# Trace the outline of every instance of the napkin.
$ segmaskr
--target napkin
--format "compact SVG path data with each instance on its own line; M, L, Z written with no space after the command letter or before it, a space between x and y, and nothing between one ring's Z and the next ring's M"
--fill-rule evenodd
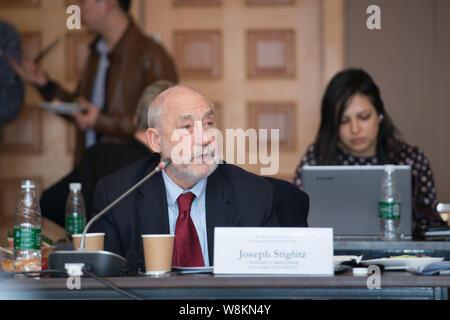
M424 267L410 267L407 269L409 272L416 273L422 275L435 275L437 274L442 275L446 275L450 274L450 261L441 261L429 264Z

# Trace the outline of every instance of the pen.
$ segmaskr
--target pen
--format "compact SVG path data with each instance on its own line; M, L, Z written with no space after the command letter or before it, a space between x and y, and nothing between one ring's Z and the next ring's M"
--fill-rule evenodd
M62 37L59 37L53 41L47 48L40 52L36 58L34 59L34 63L37 63L60 42L61 38Z

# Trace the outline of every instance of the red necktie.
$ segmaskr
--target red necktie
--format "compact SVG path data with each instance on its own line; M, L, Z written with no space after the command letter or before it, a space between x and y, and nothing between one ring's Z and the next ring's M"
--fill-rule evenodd
M176 222L175 235L172 265L180 267L193 267L204 266L204 262L201 247L195 227L190 215L191 206L195 196L191 191L180 195L177 200L179 209L179 214Z

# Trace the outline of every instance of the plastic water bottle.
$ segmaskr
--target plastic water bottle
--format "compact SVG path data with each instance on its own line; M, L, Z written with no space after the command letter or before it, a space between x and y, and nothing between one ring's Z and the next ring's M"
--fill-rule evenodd
M400 240L400 223L401 201L399 194L395 177L395 169L394 165L385 165L383 170L385 170L381 188L379 207L380 223L380 240Z
M16 207L14 222L14 271L40 271L42 266L41 257L41 231L42 227L40 207L36 197L35 184L32 180L24 180L21 184L21 188Z
M83 197L81 193L82 187L80 183L71 183L69 186L70 192L66 203L65 222L66 236L67 240L72 240L72 235L77 234L81 234L84 229L86 220L85 205Z

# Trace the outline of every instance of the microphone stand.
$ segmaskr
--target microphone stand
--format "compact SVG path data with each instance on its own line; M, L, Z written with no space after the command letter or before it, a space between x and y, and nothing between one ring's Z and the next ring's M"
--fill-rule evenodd
M91 225L112 208L137 188L154 175L168 167L172 162L170 158L166 158L158 164L156 168L132 187L105 208L91 219L84 229L79 247L76 251L56 251L51 253L49 257L49 268L61 270L68 270L69 275L79 276L83 274L82 269L87 267L91 273L101 276L116 276L120 274L127 265L126 259L114 253L105 251L85 251L85 239L87 232Z
M160 172L166 168L171 164L171 158L167 158L161 162L155 169L142 179L131 188L119 197L99 213L92 218L86 226L83 232L78 251L85 251L85 239L87 231L93 223L99 219L102 215L108 211L137 188L156 173Z

